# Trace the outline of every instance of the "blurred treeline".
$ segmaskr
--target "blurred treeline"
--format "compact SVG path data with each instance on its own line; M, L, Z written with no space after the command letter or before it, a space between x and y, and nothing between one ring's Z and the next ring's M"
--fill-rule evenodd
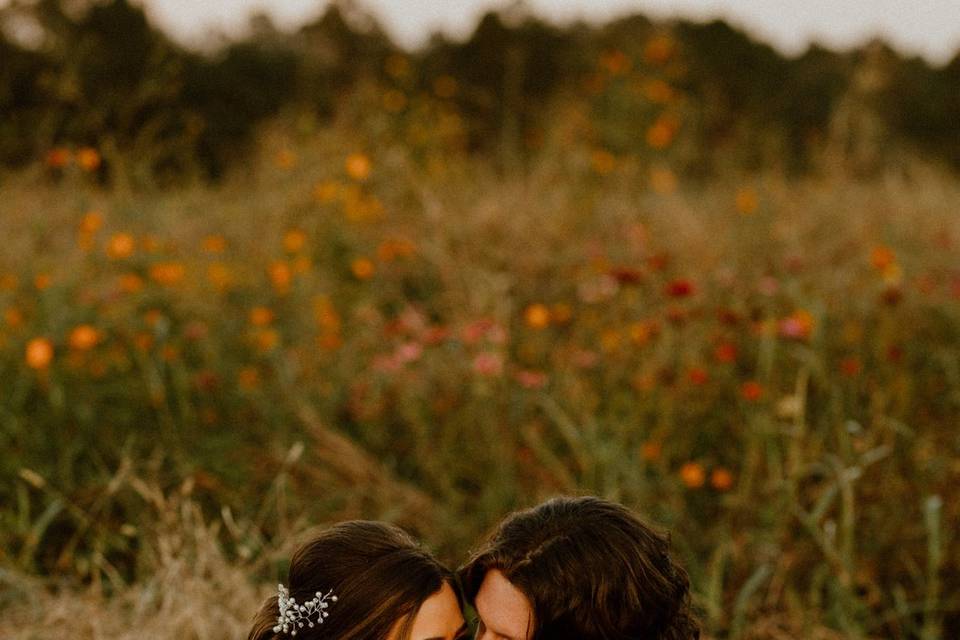
M486 15L465 43L436 36L420 52L401 51L369 16L349 2L333 3L318 19L292 34L278 31L265 16L254 16L247 36L199 52L182 47L150 23L142 9L126 1L15 0L0 11L0 164L13 168L77 148L96 149L99 179L107 182L122 168L165 180L197 175L216 178L248 152L259 122L285 112L321 121L337 116L339 106L357 85L382 88L386 111L402 111L416 94L440 100L463 122L462 150L489 155L512 166L544 146L572 112L591 122L589 145L615 157L658 153L691 175L708 175L722 168L776 167L790 172L813 171L839 159L854 172L869 173L911 157L960 169L960 55L939 69L918 58L904 58L878 41L845 53L815 47L792 59L724 23L653 22L638 14L599 27L581 23L559 28L518 9Z

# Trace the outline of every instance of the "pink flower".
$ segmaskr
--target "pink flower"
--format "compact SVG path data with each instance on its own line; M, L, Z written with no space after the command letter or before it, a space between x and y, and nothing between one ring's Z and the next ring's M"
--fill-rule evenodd
M405 342L397 347L392 358L401 365L418 360L421 356L423 352L423 348L419 343L413 342Z
M521 370L516 372L514 377L519 384L525 388L530 389L539 389L544 387L548 380L547 374L541 371L531 370Z
M473 371L481 375L491 377L501 375L503 371L503 359L500 354L492 352L484 352L477 355L474 359L472 365Z

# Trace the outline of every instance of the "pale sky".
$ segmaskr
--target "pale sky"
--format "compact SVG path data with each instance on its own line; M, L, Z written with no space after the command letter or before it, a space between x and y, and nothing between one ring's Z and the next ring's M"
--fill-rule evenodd
M638 11L660 18L679 16L700 20L722 17L750 31L788 53L801 53L812 39L834 48L842 49L857 45L876 35L881 35L904 53L922 55L936 63L948 62L960 48L960 0L528 0L527 4L542 15L561 23L580 17L599 20ZM242 33L250 12L259 9L268 12L282 28L292 28L320 14L327 0L141 0L155 20L185 42L201 42L213 29L232 34ZM507 5L511 0L359 0L359 4L370 9L399 44L412 47L423 43L431 32L441 30L453 36L468 36L485 9Z

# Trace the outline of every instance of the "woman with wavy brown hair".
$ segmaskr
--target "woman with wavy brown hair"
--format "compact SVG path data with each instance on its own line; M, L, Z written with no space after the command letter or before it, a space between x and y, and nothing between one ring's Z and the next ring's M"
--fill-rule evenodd
M461 612L461 603L454 575L401 529L385 523L366 521L350 521L338 524L324 531L298 549L292 558L286 584L278 585L278 594L266 600L256 617L247 640L326 640L464 640L469 633Z
M669 557L667 536L654 530L623 506L596 497L562 497L508 516L459 572L466 596L478 613L477 640L695 640L700 637L699 627L690 609L689 579L685 571Z

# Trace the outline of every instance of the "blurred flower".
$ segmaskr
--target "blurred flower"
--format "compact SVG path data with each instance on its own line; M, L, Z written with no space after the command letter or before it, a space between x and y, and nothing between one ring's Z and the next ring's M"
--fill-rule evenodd
M777 417L786 420L794 419L802 413L804 406L804 401L802 397L795 395L786 395L779 400L776 405L775 410Z
M213 254L221 254L226 250L227 244L226 239L221 235L208 235L203 238L202 247L205 252Z
M772 297L779 291L779 281L775 278L771 276L763 276L760 280L757 287L758 292L765 296Z
M19 286L19 280L16 275L7 273L3 274L0 274L0 290L13 291Z
M608 274L612 277L621 285L631 285L636 284L642 281L643 275L640 270L628 267L621 266L611 268Z
M244 366L239 372L237 377L239 388L249 391L258 387L260 382L260 375L257 369L252 366Z
M183 264L173 261L154 263L149 270L149 274L150 278L159 284L166 286L173 286L181 282L184 278L186 274L186 270Z
M78 230L84 234L92 234L97 232L103 225L103 214L96 210L89 210L82 218L79 224Z
M626 54L619 50L610 50L602 54L599 61L599 65L611 75L621 75L627 72L631 65L631 60Z
M100 332L94 327L88 324L77 325L71 332L68 341L71 348L80 351L85 351L91 349L97 345L101 338Z
M616 157L608 151L601 149L597 149L592 152L591 157L591 165L594 171L600 175L606 175L612 172L616 167Z
M676 175L671 169L664 167L656 167L650 170L650 180L651 188L657 193L663 195L667 195L672 193L676 190L678 183Z
M665 291L666 295L673 298L682 298L690 296L695 292L695 288L691 280L685 279L676 279L667 284Z
M646 136L647 144L652 148L660 150L664 149L672 143L679 129L680 123L679 119L674 114L666 113L658 117L651 126L647 129Z
M733 484L733 474L723 466L712 469L710 480L711 486L718 491L726 491L732 488Z
M730 342L722 342L714 348L714 359L721 363L731 363L736 361L738 352L736 345Z
M123 232L112 235L108 241L106 248L106 252L109 258L116 260L124 259L132 256L135 250L135 241L133 235Z
M551 320L557 324L565 324L571 321L573 315L573 311L570 305L565 303L559 302L561 303L555 303L551 306L550 313Z
M738 190L736 194L735 201L736 208L738 212L744 215L751 215L757 212L759 205L759 199L756 191L751 187L743 187Z
M812 315L806 310L798 310L782 320L778 323L778 330L781 336L798 340L805 340L809 339L813 331L814 325L814 320Z
M640 450L642 459L648 462L652 462L657 460L661 457L662 451L662 442L650 440L643 443Z
M672 101L675 97L675 93L672 87L666 82L661 79L651 79L644 83L642 89L645 96L650 102L661 104L666 104Z
M52 276L47 273L39 273L34 278L34 285L36 289L41 291L46 289L50 287L52 283Z
M475 356L472 365L474 372L484 376L499 376L503 370L503 359L500 354L493 352L483 352Z
M357 181L364 181L368 179L371 173L372 165L368 156L362 153L352 153L345 159L345 168L348 175L353 179Z
M62 147L58 147L50 150L47 154L45 160L46 165L51 168L58 169L63 168L71 162L72 158L72 154L69 149Z
M264 328L256 331L252 334L255 347L261 352L268 352L274 349L279 344L280 336L276 330L268 328Z
M413 255L415 251L415 245L410 241L402 238L386 239L377 246L377 255L380 260L384 262L390 262L396 259L408 257Z
M696 462L687 462L680 468L680 476L683 483L686 487L693 489L701 488L705 484L706 476L703 466Z
M401 364L405 364L419 360L423 352L423 348L421 344L412 341L399 344L394 353L394 357L397 362Z
M288 170L296 166L298 159L296 153L289 149L285 148L277 152L275 158L275 162L278 167L285 170Z
M875 269L882 271L896 262L896 258L895 254L890 247L883 245L879 245L872 248L870 255L870 262Z
M570 360L573 365L579 368L587 369L595 367L599 361L599 357L597 353L593 351L585 349L575 349L571 354Z
M92 172L99 168L101 164L101 157L99 152L95 149L91 147L82 147L76 151L76 161L78 166L83 170L88 172Z
M619 282L608 273L604 273L596 277L580 283L577 288L578 297L583 302L590 304L596 304L610 299L617 295L620 289ZM604 266L604 271L608 268Z
M365 257L358 257L352 261L350 266L352 274L359 280L366 280L371 278L375 272L375 267L372 261Z
M129 272L118 276L117 286L121 292L129 294L137 293L143 288L144 284L143 279L135 273Z
M517 382L523 387L527 389L541 389L547 384L548 378L547 374L541 371L529 370L524 369L516 372L514 376Z
M287 253L296 253L300 251L305 247L307 240L307 235L302 229L290 229L284 234L283 243L284 248Z
M231 270L224 263L216 262L209 265L207 269L207 280L219 290L225 290L231 286L233 279Z
M740 388L740 394L746 401L755 402L762 398L764 394L764 390L762 386L759 382L751 380L743 383Z
M313 192L315 199L321 203L328 203L334 201L338 196L340 192L340 185L337 181L327 180L321 182L316 185Z
M261 327L267 326L273 322L274 318L274 314L272 310L266 307L259 306L251 309L249 313L249 320L254 326Z
M676 44L669 34L662 33L653 36L647 42L644 48L644 58L647 63L653 65L660 65L664 64L670 60L674 54L676 48Z
M693 384L698 386L706 384L709 380L709 374L706 369L699 367L692 367L687 374L688 380Z
M539 303L528 305L524 312L524 319L526 324L530 327L538 330L546 328L550 322L550 311L546 305Z
M840 363L840 372L846 377L852 378L858 376L862 370L862 363L858 357L850 356L842 359Z
M659 331L659 326L653 321L635 321L629 327L629 332L631 340L639 346L645 346Z
M288 290L292 282L293 275L290 267L286 262L277 260L273 262L269 265L267 270L268 276L275 290L281 294L285 294Z
M25 353L25 359L28 366L38 370L47 368L52 361L54 354L53 344L48 338L42 337L37 337L32 339L27 343Z
M5 310L3 315L4 321L9 327L14 328L21 326L23 322L23 314L18 308L10 307Z

